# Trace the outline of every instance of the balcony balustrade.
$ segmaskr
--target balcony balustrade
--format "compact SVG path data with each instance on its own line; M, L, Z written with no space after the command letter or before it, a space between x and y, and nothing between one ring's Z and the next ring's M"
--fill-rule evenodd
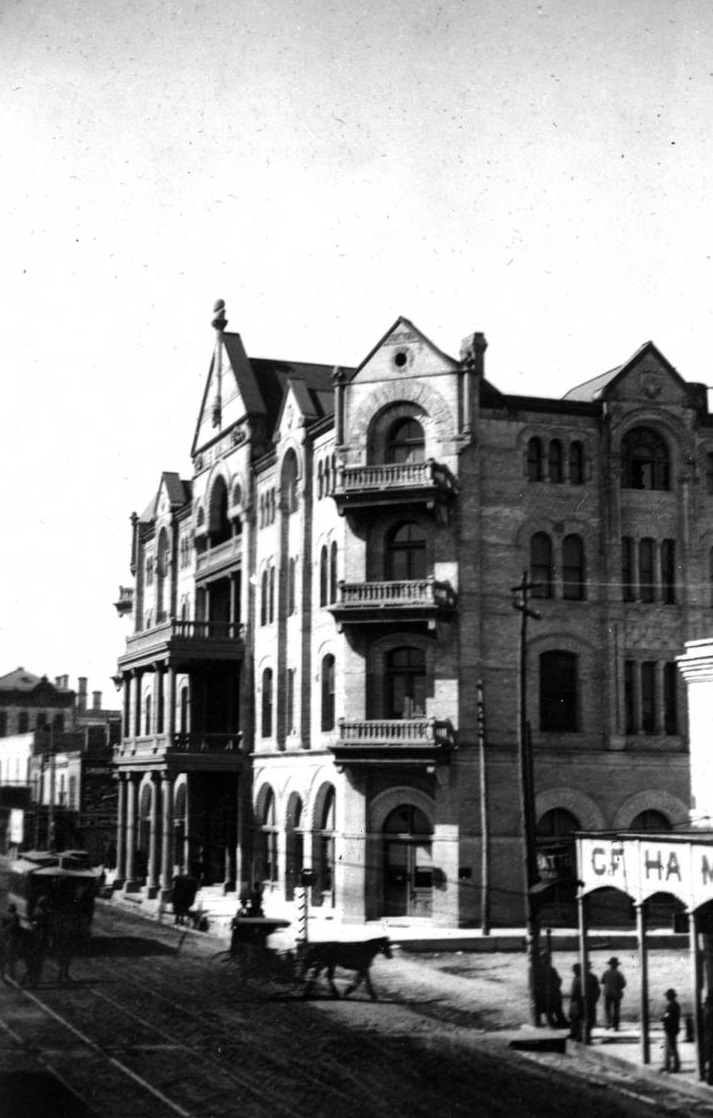
M330 609L341 628L346 624L360 624L394 622L421 622L426 620L431 628L439 616L454 610L456 605L456 594L450 586L430 578L411 580L354 583L340 582L338 600Z
M243 756L243 732L227 733L192 733L176 733L171 737L164 733L125 738L120 744L114 747L114 761L130 759L137 761L149 760L154 764L158 758L166 760L171 756L182 755L202 756L207 754L225 757Z
M165 662L166 666L178 667L196 662L215 660L242 661L245 653L245 632L242 623L226 621L194 621L172 619L163 622L149 629L130 635L126 642L126 651L118 662L120 671L136 667L148 666L157 661Z
M387 719L348 721L341 718L338 723L339 738L331 748L339 765L412 764L425 764L429 767L448 758L455 745L454 731L450 723L432 718L423 717L408 719Z
M196 578L200 579L204 575L238 564L242 557L242 536L236 536L224 542L196 553Z
M353 465L342 467L338 484L334 496L340 513L354 509L399 503L424 503L430 508L455 496L457 485L448 468L431 459L425 461L389 464Z

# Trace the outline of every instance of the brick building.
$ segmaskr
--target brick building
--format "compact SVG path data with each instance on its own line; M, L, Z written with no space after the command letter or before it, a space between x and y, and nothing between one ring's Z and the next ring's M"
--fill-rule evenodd
M477 924L486 899L494 924L523 919L522 829L518 758L521 627L512 590L528 571L539 619L529 619L524 662L540 867L567 867L576 828L672 828L688 820L689 790L685 695L675 663L686 642L705 635L713 599L713 431L704 387L685 381L650 341L624 364L557 399L504 395L484 376L484 335L470 335L455 358L441 351L407 320L399 318L356 369L249 358L217 305L216 340L191 451L191 479L166 472L145 513L133 517L132 586L122 588L117 610L131 616L131 631L118 665L124 692L123 739L114 756L119 778L118 877L129 888L167 889L175 869L198 867L206 880L234 888L258 878L276 904L293 900L302 866L315 870L312 901L349 920L420 917L440 925ZM484 750L479 737L479 683L485 710Z

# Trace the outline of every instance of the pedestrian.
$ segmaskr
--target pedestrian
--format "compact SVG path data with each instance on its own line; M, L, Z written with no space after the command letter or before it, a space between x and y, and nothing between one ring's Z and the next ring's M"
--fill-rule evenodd
M607 1029L618 1031L620 1022L620 1011L624 988L626 987L626 980L619 967L619 959L613 956L608 962L608 966L600 981L604 992L604 1006Z
M703 1006L702 1019L703 1017L703 1048L705 1071L705 1080L708 1085L713 1085L713 993L709 992L706 997Z
M592 1031L596 1023L597 1011L596 1007L600 996L600 986L598 980L591 970L591 964L588 964L586 978L586 1000L585 1043L590 1044L592 1036Z
M262 900L263 891L260 883L255 881L250 897L249 902L250 916L255 917L262 918L264 915Z
M40 981L49 944L51 927L51 917L46 897L41 894L36 903L31 918L31 941L26 959L27 972L25 979L29 987L36 987Z
M21 926L20 918L15 904L11 903L8 907L7 913L3 916L0 931L0 952L2 956L2 975L4 980L6 972L13 981L15 977L15 963L20 954Z
M668 989L665 994L667 1002L661 1021L663 1025L665 1037L664 1052L664 1063L661 1071L675 1073L680 1072L680 1060L677 1037L680 1030L680 1016L681 1012L680 1005L677 1000L677 995L675 989Z
M581 978L581 964L574 964L572 968L574 977L572 982L570 994L570 1011L569 1015L570 1025L570 1038L581 1043L583 1032L584 1004L583 988Z
M549 954L546 950L541 953L536 973L536 1019L538 1026L542 1014L551 1028L566 1028L569 1024L563 1012L562 993L562 980L557 970L552 964Z

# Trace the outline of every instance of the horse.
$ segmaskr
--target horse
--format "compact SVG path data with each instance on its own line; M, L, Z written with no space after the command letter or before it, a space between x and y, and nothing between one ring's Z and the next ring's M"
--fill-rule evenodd
M390 959L392 955L389 937L380 937L360 942L347 942L331 941L311 944L304 957L302 967L302 977L305 982L303 997L308 997L318 976L324 968L334 997L338 998L339 994L334 982L334 972L336 967L356 972L356 980L343 991L345 998L364 981L367 990L372 1000L376 1000L376 994L370 978L370 968L376 956L380 954Z

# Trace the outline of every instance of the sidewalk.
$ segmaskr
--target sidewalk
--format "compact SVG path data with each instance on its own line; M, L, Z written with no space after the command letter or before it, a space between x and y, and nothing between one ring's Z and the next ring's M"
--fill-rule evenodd
M713 1114L713 1089L698 1078L695 1048L692 1042L680 1041L681 1072L677 1074L660 1074L663 1057L663 1032L658 1023L650 1029L650 1064L642 1062L639 1029L634 1021L624 1021L620 1031L614 1032L601 1027L594 1029L591 1046L570 1041L565 1032L524 1025L520 1028L490 1031L478 1037L478 1042L488 1046L513 1048L539 1059L554 1060L563 1072L578 1066L581 1074L596 1075L596 1067L629 1080L626 1089L636 1094L631 1078L647 1080L684 1098L695 1099ZM393 942L400 945L402 957L411 959L410 967L418 965L413 956L419 953L523 953L526 941L525 928L499 929L485 938L479 929L435 928L425 922L394 920L358 925L342 925L328 912L310 912L309 938L314 941L330 939L363 939L379 934L388 934ZM218 887L200 890L199 910L209 918L209 937L227 941L230 935L229 924L236 911L238 902L234 894L224 895ZM117 893L104 904L130 910L145 918L167 923L173 923L172 907L136 894ZM267 915L292 920L291 928L272 937L271 942L277 950L292 948L299 930L294 906L271 906L268 900L265 907ZM636 938L620 932L603 932L587 939L591 948L610 949L635 948ZM429 970L429 981L442 990L452 986L451 994L463 996L463 980L454 975ZM552 947L563 952L577 951L577 938L570 929L552 935ZM685 953L686 947L680 936L672 937L663 931L659 946L666 947L672 942Z

